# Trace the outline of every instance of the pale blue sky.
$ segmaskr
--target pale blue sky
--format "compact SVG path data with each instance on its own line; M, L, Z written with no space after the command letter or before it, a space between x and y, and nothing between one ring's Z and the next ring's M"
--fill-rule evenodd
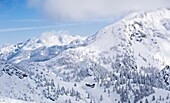
M114 21L113 19L109 20L93 21L88 21L84 22L80 21L77 22L69 21L66 22L58 20L53 20L47 19L47 18L43 13L38 10L31 8L28 5L27 0L0 0L0 44L11 43L15 43L24 41L30 38L36 37L41 35L41 33L54 30L58 31L62 30L63 31L67 31L71 33L69 34L91 35L93 34L103 27L113 22Z

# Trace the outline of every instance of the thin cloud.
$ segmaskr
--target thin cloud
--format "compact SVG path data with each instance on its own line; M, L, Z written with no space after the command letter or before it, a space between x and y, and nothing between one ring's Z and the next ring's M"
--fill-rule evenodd
M170 7L170 0L28 0L28 3L29 7L36 8L41 11L41 10L49 17L53 19L60 20L86 20L100 18L109 18L122 15L130 11L141 10L151 10L159 8L165 8Z
M45 22L47 20L39 19L21 19L17 20L11 20L14 22Z
M42 29L55 28L60 27L71 26L78 25L76 24L65 24L61 25L57 25L45 26L32 27L18 28L12 28L0 29L0 33L5 32L13 32L20 31L33 30Z

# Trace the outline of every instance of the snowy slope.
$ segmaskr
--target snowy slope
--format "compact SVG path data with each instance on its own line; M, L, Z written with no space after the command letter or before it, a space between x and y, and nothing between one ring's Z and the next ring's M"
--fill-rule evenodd
M34 102L28 102L20 100L10 99L12 98L5 98L7 97L3 98L1 96L0 101L0 103L36 103Z
M117 55L121 56L127 54L133 57L136 63L139 68L142 66L149 66L162 67L170 63L170 57L169 53L170 47L169 45L170 43L169 39L170 35L170 11L166 9L161 9L161 10L146 12L143 11L136 13L131 14L123 19L123 20L119 21L114 24L108 26L98 32L95 36L91 37L92 39L87 42L91 42L92 43L88 46L91 47L95 47L103 51L109 51L111 56L112 54L116 60Z
M163 102L162 98L164 98L170 93L169 76L170 70L168 65L170 65L170 10L166 9L161 9L153 11L141 11L130 14L121 20L102 29L94 35L89 37L72 36L67 33L48 32L43 34L38 38L31 39L25 42L12 45L4 46L0 48L0 70L0 98L7 100L21 100L30 102L43 103L107 103L136 103L141 101L145 102L147 97L148 102L157 102L153 98L157 99L161 96L162 97L158 102L162 103L170 101L168 98Z
M153 94L149 96L144 98L137 103L141 103L140 102L146 103L148 100L148 103L166 103L170 102L170 92L165 90L159 89L155 89L155 93L153 93Z

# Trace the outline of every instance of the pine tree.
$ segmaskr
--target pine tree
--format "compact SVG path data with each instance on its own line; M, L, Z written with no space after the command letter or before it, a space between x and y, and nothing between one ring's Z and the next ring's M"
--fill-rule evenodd
M68 103L71 103L71 100L69 99Z
M101 102L103 100L103 96L101 94L100 99Z
M89 100L90 96L90 95L89 92L87 97Z
M106 87L104 87L104 92L106 92Z
M160 102L162 99L162 97L160 95L159 98Z
M108 88L108 97L110 97L110 90Z
M93 100L91 98L90 103L93 103Z
M146 97L145 102L145 103L149 103L148 99Z
M166 98L168 100L170 97L168 92L168 94Z
M153 94L152 101L156 100L155 99L155 96Z

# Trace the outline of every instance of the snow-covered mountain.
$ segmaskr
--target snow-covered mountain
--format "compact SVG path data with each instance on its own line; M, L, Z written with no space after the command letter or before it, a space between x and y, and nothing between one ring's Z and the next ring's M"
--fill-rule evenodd
M38 103L59 103L113 103L128 103L147 102L155 103L159 102L162 103L170 102L169 92L170 94L169 76L170 68L169 70L170 60L170 9L160 9L153 11L141 11L130 14L121 20L102 29L94 35L89 37L74 36L64 33L49 32L43 34L38 38L31 39L25 42L12 45L4 46L0 48L0 72L1 70L0 77L0 97L4 99L19 100Z
M25 42L12 45L5 46L1 47L0 52L0 58L3 59L12 61L16 63L20 62L24 60L27 60L34 56L35 58L36 54L38 56L42 54L43 55L48 55L50 57L50 54L43 54L43 50L48 52L47 48L61 49L59 47L66 46L71 43L76 43L74 44L81 43L85 38L86 37L76 36L72 36L70 35L66 32L45 32L38 38L30 39ZM52 51L53 50L49 50L52 54L51 55L56 54L57 52L55 49L52 53ZM39 54L36 53L39 52L41 51L41 53Z
M170 11L166 9L161 9L161 10L146 12L143 11L136 13L131 14L122 20L115 23L106 27L98 32L90 41L92 41L92 43L88 46L92 46L97 48L101 50L102 51L109 51L115 60L118 58L115 56L120 56L127 55L133 58L130 59L134 59L137 65L137 67L145 66L149 66L161 67L165 65L170 63L170 57L169 53L170 49L169 43L170 44L169 38L170 40Z

